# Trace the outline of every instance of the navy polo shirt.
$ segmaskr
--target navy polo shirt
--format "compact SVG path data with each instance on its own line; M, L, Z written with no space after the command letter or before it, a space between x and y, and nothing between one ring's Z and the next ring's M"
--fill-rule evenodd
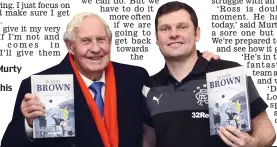
M143 91L144 96L149 115L149 120L152 120L148 124L155 128L157 143L157 147L224 147L226 146L219 136L210 136L209 116L208 107L208 102L206 80L206 73L214 71L240 66L238 63L222 60L215 60L207 61L198 51L198 57L197 61L189 75L179 82L169 73L167 66L166 66L158 73L150 77L149 82L144 86ZM263 111L265 111L268 106L259 95L250 76L247 79L251 117L252 119Z

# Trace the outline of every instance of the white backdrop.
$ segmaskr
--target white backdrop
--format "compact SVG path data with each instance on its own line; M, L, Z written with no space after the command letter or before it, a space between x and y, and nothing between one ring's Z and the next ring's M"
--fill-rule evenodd
M47 26L54 26L61 27L59 34L60 40L54 41L60 43L60 48L54 49L61 52L61 56L53 57L44 57L36 55L32 57L27 56L23 57L16 57L16 53L13 57L0 56L0 64L6 66L14 66L12 65L22 66L22 70L19 74L14 72L8 73L0 72L0 84L7 84L12 85L12 91L0 91L0 114L1 118L0 133L0 139L1 139L9 122L11 121L15 102L19 86L22 80L30 75L38 72L57 64L63 59L67 52L64 44L62 38L64 32L67 24L76 13L87 11L95 12L105 19L110 26L112 30L125 30L122 26L118 29L114 29L113 26L114 21L109 21L109 13L100 13L99 5L95 4L96 0L92 1L92 4L82 4L82 0L63 0L49 0L41 1L41 0L36 2L67 3L71 3L69 8L70 16L59 17L49 16L37 17L33 16L9 17L1 16L0 21L0 37L3 32L2 27L11 26L16 26L21 27L21 25L42 27ZM211 14L220 14L217 6L211 4L211 0L186 0L185 2L192 6L195 10L198 16L199 21L199 25L201 29L201 38L197 45L197 49L201 51L209 51L219 55L223 59L234 61L246 66L247 61L244 61L240 53L216 53L216 45L212 43L211 34ZM120 53L116 51L116 46L113 44L112 51L112 60L117 62L140 66L143 67L152 75L161 70L164 65L164 60L155 43L154 22L155 15L158 7L169 0L161 0L163 1L156 5L153 4L154 12L145 12L142 14L150 14L152 20L148 21L143 21L151 23L151 28L146 30L151 30L151 38L153 43L151 45L147 45L149 50L147 53L141 53L144 55L143 60L137 60L135 61L130 59L130 53ZM18 41L0 40L0 49L7 49L7 42L38 42L40 46L36 49L23 49L26 50L32 50L36 52L40 49L50 50L49 41L44 41L42 35L47 33L40 33L42 39L31 41ZM255 82L256 86L260 94L266 101L268 104L274 101L266 100L266 94L270 90L264 85L259 85ZM274 110L268 108L267 111L276 129ZM104 6L117 6L121 7L122 5L109 4ZM3 2L15 3L16 0L12 1L4 0ZM144 0L146 4L139 5L147 7L148 1ZM248 68L248 74L252 75L252 70ZM125 5L133 8L138 5ZM246 4L240 5L243 10ZM29 3L37 1L34 0L29 0ZM59 9L53 9L55 13ZM254 81L256 81L256 77L252 77ZM137 22L135 21L129 20L128 22ZM11 49L14 51L22 49ZM49 9L47 13L51 13ZM35 9L27 9L30 10L37 10ZM233 13L225 13L228 14L235 14ZM20 35L20 32L15 33ZM37 34L35 33L27 33L30 34ZM128 3L130 1L124 0ZM129 13L123 13L127 15ZM248 20L251 20L250 16ZM120 22L126 22L125 20ZM269 12L264 14L269 14Z

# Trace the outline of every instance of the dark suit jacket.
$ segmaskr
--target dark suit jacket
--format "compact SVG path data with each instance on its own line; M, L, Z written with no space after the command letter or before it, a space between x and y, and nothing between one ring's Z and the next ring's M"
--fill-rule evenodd
M90 112L84 97L78 84L76 77L74 75L75 121L76 137L72 138L68 138L34 139L32 142L26 135L24 124L24 117L21 111L20 106L25 94L31 92L31 88L30 77L23 80L20 86L16 101L12 120L9 124L4 135L1 143L1 147L103 147L103 144L94 120ZM142 96L142 86L147 80L149 76L146 70L142 68L113 62L114 71L115 73L117 93L117 104L119 139L119 147L142 147L143 121L143 117L142 112L144 108ZM59 64L37 74L72 74L73 72L69 62L68 56L66 56L64 60Z

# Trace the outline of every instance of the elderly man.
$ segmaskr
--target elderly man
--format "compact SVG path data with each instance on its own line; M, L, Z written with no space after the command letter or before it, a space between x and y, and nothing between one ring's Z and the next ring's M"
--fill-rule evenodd
M75 123L76 137L70 138L55 138L33 139L32 134L33 118L45 115L44 105L40 102L40 98L31 93L31 88L30 77L22 81L17 97L12 120L8 126L2 141L2 147L72 147L76 146L81 147L141 147L143 135L143 123L148 124L143 113L144 104L141 92L142 87L149 77L147 72L144 68L110 62L110 51L112 38L112 34L107 24L98 16L92 13L80 13L74 17L72 21L68 24L67 29L64 35L64 39L69 53L60 64L39 73L39 75L60 74L74 74L74 85ZM99 85L98 93L91 88L94 84ZM212 58L211 54L206 54L206 58ZM101 94L102 98L93 100L93 97L99 97Z
M82 13L75 16L72 21L68 24L67 29L64 35L64 39L69 53L60 64L39 73L40 75L59 74L74 74L74 86L75 120L76 138L70 138L36 139L32 139L32 133L28 130L33 124L33 118L44 115L44 106L40 103L39 98L35 95L31 94L31 88L30 77L22 81L16 101L13 118L6 131L2 141L2 147L28 147L32 146L39 147L69 147L73 146L84 147L142 147L142 140L143 128L142 123L143 119L141 113L142 108L141 89L143 84L149 77L147 72L144 68L110 62L110 52L112 36L111 32L107 24L97 15L90 13ZM103 100L104 106L101 110L96 106L96 102L92 101L95 94L89 87L94 83L99 83Z
M188 4L175 1L164 4L158 9L155 21L157 44L165 59L166 65L160 72L150 77L149 82L143 87L143 93L146 98L146 102L151 115L156 134L150 134L155 131L146 131L149 138L155 139L155 135L157 139L157 147L223 147L227 146L236 147L267 147L273 144L275 137L275 132L266 112L267 105L259 95L250 77L248 77L248 86L249 100L251 112L251 117L252 131L247 133L230 126L224 127L219 127L218 136L210 136L209 119L207 116L208 112L206 85L206 73L218 70L239 66L239 64L234 62L221 60L213 60L209 62L202 57L200 53L196 51L196 43L200 38L200 30L196 13ZM203 101L199 101L199 95L200 94Z

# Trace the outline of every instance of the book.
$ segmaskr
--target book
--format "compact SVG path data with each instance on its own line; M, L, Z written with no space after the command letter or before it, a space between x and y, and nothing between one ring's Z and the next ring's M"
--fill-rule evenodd
M217 135L217 131L220 126L225 126L229 125L233 126L242 131L251 131L251 123L249 103L248 97L247 84L247 76L243 66L236 67L217 71L206 73L207 90L208 98L209 115L210 131L210 135Z
M44 104L46 112L45 111L45 116L41 117L35 118L33 122L33 138L43 138L66 137L75 137L75 124L74 101L74 91L73 74L62 74L64 75L59 74L60 75L31 75L31 89L33 94L37 95L40 99L40 101Z

